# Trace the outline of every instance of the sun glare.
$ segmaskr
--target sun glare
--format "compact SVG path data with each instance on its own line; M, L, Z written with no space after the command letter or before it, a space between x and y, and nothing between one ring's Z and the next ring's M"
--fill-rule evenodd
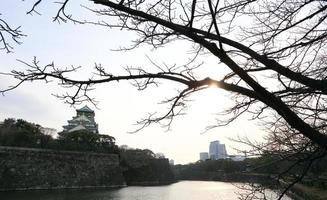
M218 87L217 83L213 82L209 84L208 87L211 88L217 88Z

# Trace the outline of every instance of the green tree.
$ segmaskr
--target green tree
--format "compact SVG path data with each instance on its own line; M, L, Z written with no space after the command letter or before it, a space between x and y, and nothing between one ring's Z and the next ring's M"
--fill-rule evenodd
M36 124L30 123L24 120L20 119L17 120L13 119L5 119L3 123L0 127L0 145L8 146L12 146L35 147L39 147L46 146L49 141L50 139L51 141L51 136L47 136L41 133L41 126Z
M68 150L87 151L91 151L109 153L119 153L118 148L115 144L115 138L111 136L107 135L96 134L92 132L85 130L78 130L80 131L67 132L63 132L59 133L58 144L59 142L59 147L63 150Z

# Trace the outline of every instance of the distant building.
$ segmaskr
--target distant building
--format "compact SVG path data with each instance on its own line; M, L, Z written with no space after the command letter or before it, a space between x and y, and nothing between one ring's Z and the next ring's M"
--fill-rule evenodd
M225 144L220 144L220 143L217 139L216 141L212 141L210 144L209 149L209 155L210 159L215 160L221 159L225 159L227 158L227 154L225 146Z
M94 133L98 133L98 126L95 121L94 116L95 118L95 114L94 111L89 108L88 106L85 106L81 108L76 110L77 114L76 115L72 120L68 120L68 125L62 127L65 129L62 131L67 132L71 132L81 130L87 130Z
M229 158L234 161L241 161L245 160L246 157L241 155L230 155Z
M170 159L169 162L170 165L174 165L174 160L172 159Z
M118 148L125 150L131 149L130 148L128 145L124 144L122 145Z
M208 159L209 159L209 154L206 152L200 152L200 160L204 161Z

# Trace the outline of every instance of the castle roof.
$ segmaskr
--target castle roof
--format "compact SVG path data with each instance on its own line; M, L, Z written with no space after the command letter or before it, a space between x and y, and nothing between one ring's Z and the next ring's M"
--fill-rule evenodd
M70 132L81 130L86 130L86 129L83 125L79 125L67 131Z
M95 112L86 105L85 106L79 109L77 109L77 111L82 112L89 112L93 113Z
M68 121L85 121L90 122L92 121L85 116L86 115L80 115L82 116L75 117L71 120Z

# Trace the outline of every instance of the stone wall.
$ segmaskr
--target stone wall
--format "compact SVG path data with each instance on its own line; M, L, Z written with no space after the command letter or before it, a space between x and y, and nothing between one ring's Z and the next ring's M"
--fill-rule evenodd
M7 147L0 147L0 191L7 190L45 189L74 188L119 187L125 186L124 178L119 165L119 157L115 154L108 154L85 152L61 151L29 148Z

